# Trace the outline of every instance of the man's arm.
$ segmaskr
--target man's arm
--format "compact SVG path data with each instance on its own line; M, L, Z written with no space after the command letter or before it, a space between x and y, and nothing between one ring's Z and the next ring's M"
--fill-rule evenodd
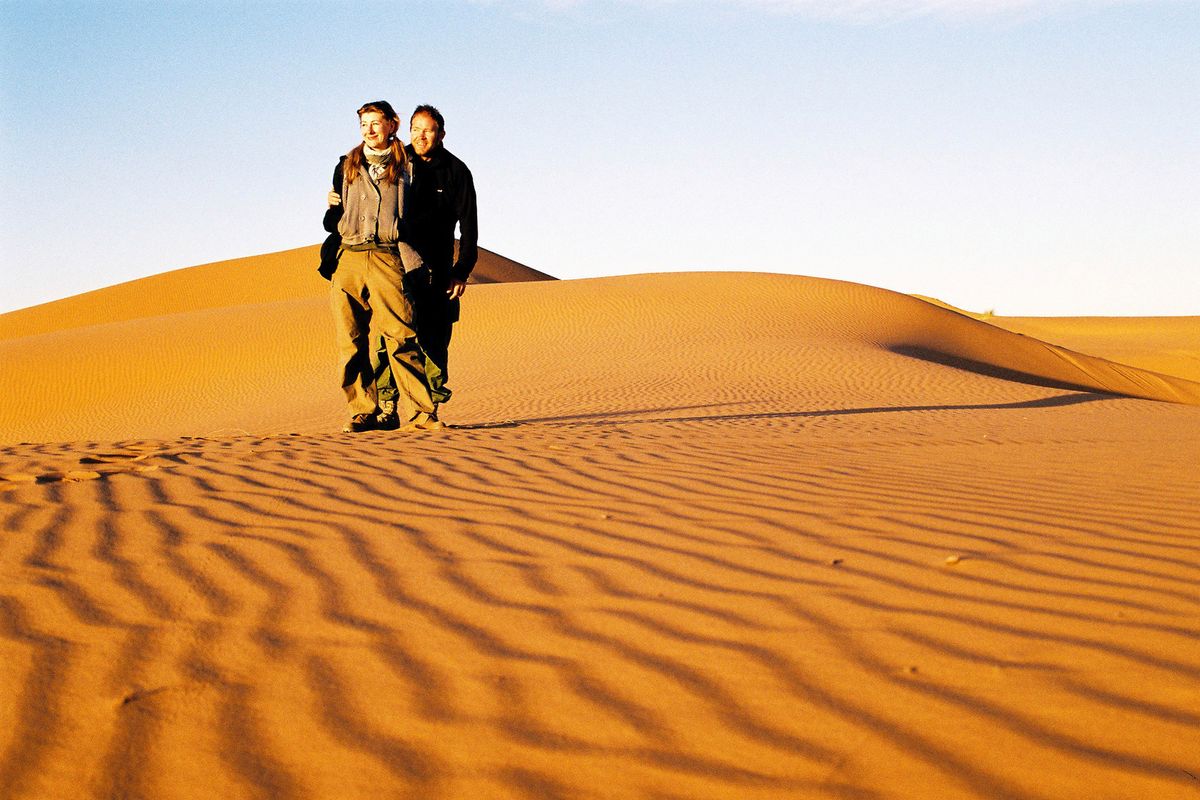
M329 233L337 233L338 225L345 209L341 203L340 193L342 189L344 156L342 157L335 168L332 180L332 189L328 197L329 205L324 215L323 224L324 230Z
M338 230L338 225L343 213L340 197L337 193L341 190L342 163L340 160L333 174L333 189L328 196L329 206L324 214L323 227L329 234L321 246L320 251L320 264L318 270L319 274L327 280L331 280L332 276L337 269L341 240Z
M478 259L478 245L477 204L475 188L470 170L460 162L461 168L455 198L459 229L459 243L458 258L451 272L452 279L465 284Z

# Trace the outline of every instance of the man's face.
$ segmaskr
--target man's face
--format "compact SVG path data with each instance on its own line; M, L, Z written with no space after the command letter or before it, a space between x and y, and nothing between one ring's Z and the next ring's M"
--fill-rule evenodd
M442 140L444 134L438 127L436 121L429 115L425 113L414 115L411 122L410 137L412 146L415 153L422 158L427 158Z
M387 119L381 112L367 111L360 116L360 130L364 143L377 150L385 146L389 137L396 131L396 125Z

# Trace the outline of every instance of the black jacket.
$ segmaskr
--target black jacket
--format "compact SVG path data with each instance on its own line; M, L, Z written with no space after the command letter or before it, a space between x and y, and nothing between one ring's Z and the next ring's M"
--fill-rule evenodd
M478 236L476 195L471 172L463 162L439 144L428 162L417 157L410 144L406 149L413 165L413 177L405 215L410 234L410 242L433 272L448 271L451 278L465 282L476 264L478 256L477 240ZM456 223L459 229L459 251L455 260L454 248Z
M343 205L328 206L323 219L323 228L328 234L320 249L320 263L318 271L326 280L330 280L338 265L338 257L341 244L341 238L338 231L338 224L344 212ZM332 189L340 194L343 189L343 166L346 156L342 156L334 170L332 181Z

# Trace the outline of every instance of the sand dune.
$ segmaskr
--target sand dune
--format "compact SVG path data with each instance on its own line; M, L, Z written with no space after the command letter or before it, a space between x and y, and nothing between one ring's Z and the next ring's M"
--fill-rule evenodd
M457 335L455 373L470 390L453 407L460 422L624 409L629 403L655 409L657 398L701 409L727 398L754 408L786 403L797 396L842 407L856 403L929 402L946 386L955 397L966 387L1004 386L976 375L1185 403L1200 403L1200 383L1112 362L1010 332L909 296L847 282L750 273L651 275L551 283L531 282L479 286ZM332 324L326 305L327 283L310 274L307 251L293 251L289 258L253 259L200 267L200 278L183 271L70 299L62 310L65 323L50 331L18 337L17 323L40 331L54 325L54 307L38 307L38 318L10 322L0 350L13 391L0 411L0 442L326 431L337 426L341 399L333 384ZM177 311L162 314L147 297L172 297ZM306 282L305 289L276 290L291 274ZM271 280L247 281L249 274L269 275ZM87 325L109 312L114 320Z
M329 284L316 273L320 247L309 246L282 252L180 269L0 315L0 340L24 337L103 324L210 309L222 309L315 297L324 294ZM470 283L487 283L553 280L553 277L480 247L479 260Z
M992 318L991 324L1032 337L1110 360L1200 382L1200 317L1141 318L1021 318Z
M1007 317L964 311L932 298L920 298L940 306L1001 328L1080 352L1128 365L1194 381L1200 381L1200 317L1158 317L1146 318L1124 317Z
M1200 488L1192 475L1200 441L1200 385L1166 368L1200 356L1190 325L1117 327L1093 320L986 323L912 297L836 281L762 274L680 274L473 286L457 335L446 433L342 435L322 281L275 296L227 287L224 272L267 267L248 261L211 266L203 281L184 271L160 277L152 292L187 298L168 312L140 302L137 284L18 320L0 318L6 394L0 427L0 506L5 532L0 569L0 797L427 798L1181 798L1198 796ZM1157 372L1096 357L1137 351ZM274 263L281 276L305 262L296 250Z

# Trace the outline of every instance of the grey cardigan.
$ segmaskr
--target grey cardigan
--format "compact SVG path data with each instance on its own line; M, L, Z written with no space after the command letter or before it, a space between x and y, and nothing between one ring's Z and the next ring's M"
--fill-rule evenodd
M399 184L374 183L365 168L361 167L353 184L348 184L343 173L341 183L342 213L337 225L342 247L349 249L373 249L396 250L406 273L423 267L423 259L409 243L404 218L405 195L411 183L411 168L404 169ZM344 157L334 172L343 172Z

